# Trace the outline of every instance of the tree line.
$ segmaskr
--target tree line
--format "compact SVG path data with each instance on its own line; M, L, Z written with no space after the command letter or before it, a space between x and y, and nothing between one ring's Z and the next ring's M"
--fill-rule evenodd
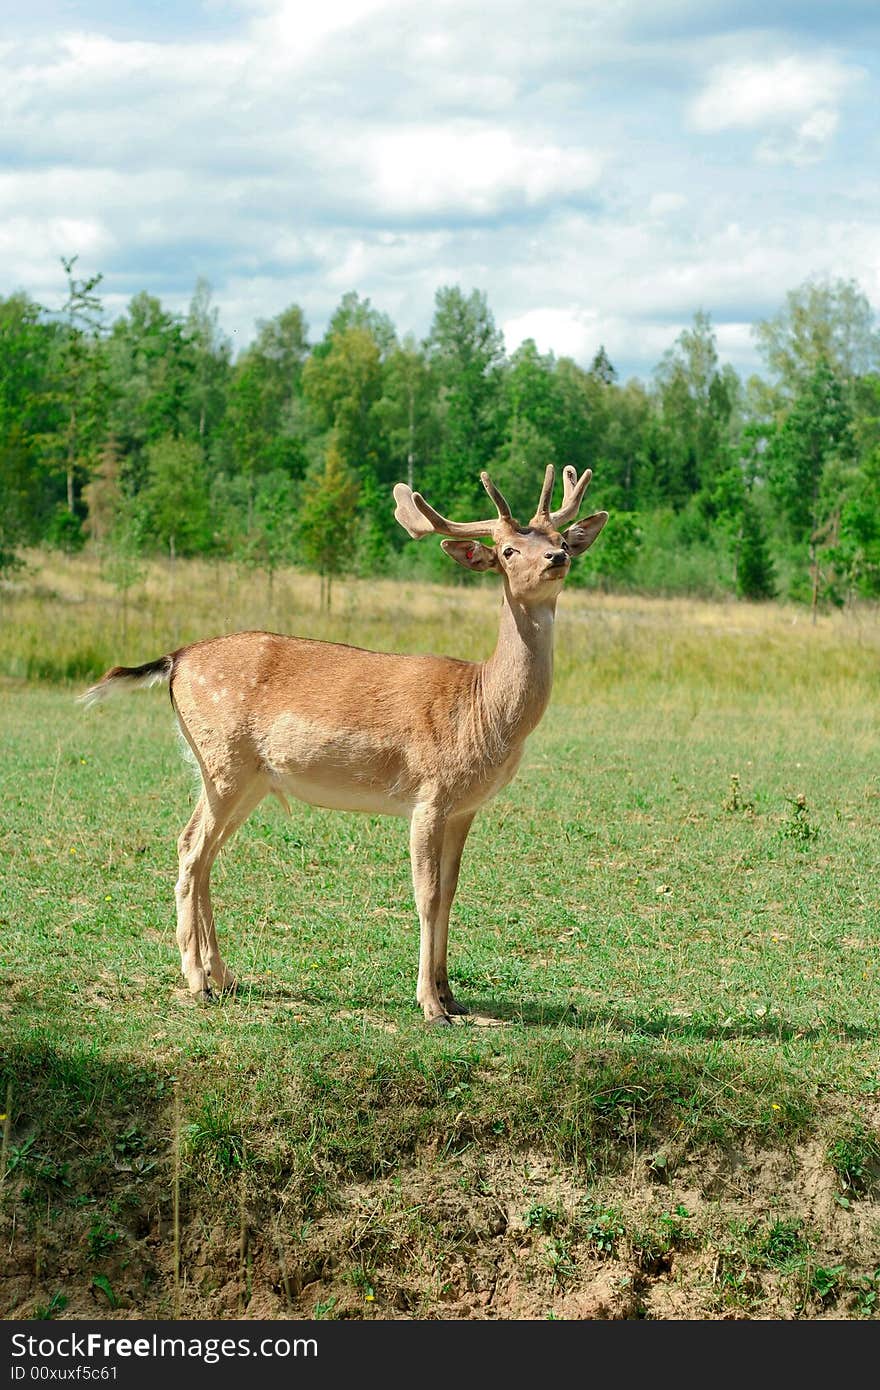
M532 515L545 463L594 469L591 500L611 513L611 521L579 582L666 592L732 593L755 600L776 595L816 603L880 596L880 342L869 301L853 281L808 282L789 293L776 315L752 327L766 371L744 380L719 358L711 317L701 310L660 359L649 381L621 380L603 347L588 366L541 352L530 339L508 354L483 292L438 288L428 337L399 336L391 319L355 292L345 294L318 342L296 304L257 326L253 342L235 357L206 282L198 282L186 315L172 313L149 293L139 293L111 324L103 310L100 275L80 276L75 258L62 261L67 293L62 306L51 312L22 292L0 300L0 570L13 568L24 546L98 547L124 588L145 553L222 556L264 570L270 582L280 565L303 564L330 580L337 572L448 574L435 547L412 547L394 522L389 489L404 478L449 516L468 518L480 513L479 470L487 468L522 520Z

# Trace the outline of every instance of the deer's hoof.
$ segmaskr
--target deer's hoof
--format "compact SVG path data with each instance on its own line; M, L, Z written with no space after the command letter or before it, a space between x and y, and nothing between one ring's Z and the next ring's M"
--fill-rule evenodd
M448 1015L444 1013L425 1020L426 1027L432 1028L441 1027L447 1027L451 1026L451 1021Z
M470 1011L468 1007L455 1000L450 998L448 1001L444 1000L443 1005L447 1015L454 1016L462 1016L469 1015Z

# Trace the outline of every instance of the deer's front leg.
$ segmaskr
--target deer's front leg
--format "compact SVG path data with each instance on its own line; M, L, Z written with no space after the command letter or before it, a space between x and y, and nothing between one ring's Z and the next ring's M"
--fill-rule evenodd
M469 813L449 821L446 826L441 852L441 895L435 935L434 960L434 969L439 999L447 1014L467 1014L467 1008L455 1000L448 980L447 952L449 921L451 909L457 886L463 850L475 813Z
M436 978L436 933L441 901L441 862L445 825L444 820L436 809L429 805L419 805L413 812L410 831L410 850L415 900L420 922L420 945L417 1000L423 1011L426 1021L430 1023L449 1023L447 1012L439 996Z

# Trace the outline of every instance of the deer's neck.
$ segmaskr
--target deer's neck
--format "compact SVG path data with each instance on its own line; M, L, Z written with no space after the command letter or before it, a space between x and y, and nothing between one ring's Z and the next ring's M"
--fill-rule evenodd
M549 699L552 685L555 602L531 608L515 603L505 590L497 645L493 654L481 667L481 692L484 716L497 741L510 746L524 739L541 719Z

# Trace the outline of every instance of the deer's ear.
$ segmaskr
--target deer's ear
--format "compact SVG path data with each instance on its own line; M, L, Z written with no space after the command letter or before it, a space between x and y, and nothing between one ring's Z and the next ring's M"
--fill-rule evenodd
M498 569L497 553L494 547L487 547L478 541L464 540L442 539L441 544L442 549L459 564L468 569L475 571L483 571L493 569Z
M572 556L576 556L587 550L592 544L608 520L608 513L603 510L577 521L563 534Z

